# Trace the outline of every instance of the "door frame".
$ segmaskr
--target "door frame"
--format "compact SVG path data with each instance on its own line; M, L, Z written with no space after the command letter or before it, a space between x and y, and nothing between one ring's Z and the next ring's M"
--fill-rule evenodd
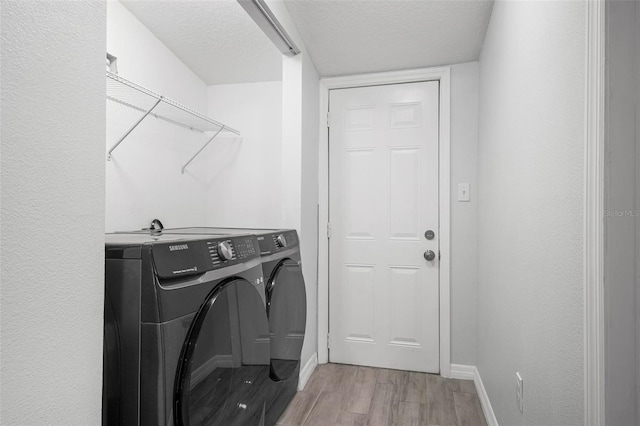
M583 255L584 303L584 424L591 426L605 425L605 358L604 273L604 238L605 234L604 219L605 204L604 199L604 179L606 171L605 158L605 114L606 106L605 41L605 0L593 0L586 3L586 28L585 139L584 208L584 251Z
M328 119L329 91L335 89L428 81L439 81L439 214L440 236L439 293L439 353L440 375L444 377L451 377L450 316L450 201L450 67L435 67L418 69L327 78L320 78L319 180L319 216L318 261L318 363L328 363L329 299L329 242L326 230L329 216L329 135L327 123Z

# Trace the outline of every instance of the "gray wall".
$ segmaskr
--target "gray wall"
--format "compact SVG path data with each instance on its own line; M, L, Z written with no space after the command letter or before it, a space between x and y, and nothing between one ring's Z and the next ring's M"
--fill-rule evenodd
M636 211L640 213L640 7L636 2L636 81L635 85L636 89ZM636 367L636 396L637 400L636 407L636 419L640 421L640 322L640 268L636 262L636 358L637 362ZM640 257L640 217L636 217L636 255Z
M577 425L583 423L583 239L584 191L583 186L585 86L585 51L586 11L584 2L500 2L495 3L480 59L479 177L480 195L478 210L478 368L499 423L505 425ZM517 370L524 378L524 414L517 409L514 384Z
M478 104L479 82L479 62L451 65L451 256L451 359L454 364L476 365L477 357L477 217L478 196L477 173L478 147ZM470 183L470 202L457 202L457 183Z
M104 2L3 1L1 5L1 122L1 178L0 255L2 259L0 301L2 331L0 371L2 424L20 424L97 425L101 420L102 359L104 268L105 88L106 11Z
M636 312L636 266L638 262L636 250L636 223L638 219L631 214L636 208L635 192L636 166L636 111L638 84L636 69L636 2L607 1L606 73L607 85L606 133L605 218L605 368L605 406L606 424L612 426L636 425L638 421L636 414L637 393Z

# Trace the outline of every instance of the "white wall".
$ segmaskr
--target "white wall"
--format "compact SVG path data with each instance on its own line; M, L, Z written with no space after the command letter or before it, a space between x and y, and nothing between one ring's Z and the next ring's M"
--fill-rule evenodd
M104 89L105 11L104 2L73 2L39 1L35 2L1 2L1 68L2 126L0 254L2 258L0 300L2 332L1 340L0 415L2 424L96 425L101 423L104 247L104 162L103 149L105 133Z
M284 226L300 230L301 212L301 176L302 168L301 161L302 139L302 54L294 57L283 57L283 77L282 110L283 114L282 127L281 175L283 196L283 201L281 209Z
M282 210L283 226L297 229L300 234L303 269L307 292L307 323L304 346L302 352L302 366L306 364L317 351L317 240L318 236L316 215L318 200L318 171L319 123L319 76L302 40L299 35L283 2L276 0L267 0L268 4L275 16L302 51L300 55L283 58L282 129Z
M477 183L479 62L473 62L451 66L451 192L452 196L451 205L451 361L456 364L476 365L477 361L477 237L478 233L477 226L478 187ZM457 187L458 183L470 183L470 202L457 202Z
M302 128L301 151L301 221L300 225L301 245L301 253L303 261L303 272L305 279L307 295L307 329L302 354L303 365L317 352L318 330L318 321L317 298L318 285L317 281L318 273L318 218L319 184L318 154L319 144L319 76L315 67L307 55L303 53L302 64Z
M244 133L241 141L224 140L219 143L219 150L211 154L211 166L208 191L207 224L211 226L283 227L297 229L299 234L303 269L307 295L307 324L302 356L302 366L317 352L317 243L318 157L319 77L309 57L304 53L295 57L283 57L283 82L277 82L219 85L209 86L209 110L212 115Z
M479 177L478 228L478 368L499 423L505 425L576 425L583 423L583 213L583 185L585 86L585 2L499 2L495 4L480 59ZM516 371L522 374L524 381L524 415L517 409L514 384Z
M636 69L636 4L632 2L615 2L607 2L607 42L606 46L607 110L606 142L607 165L605 189L605 316L606 320L605 337L606 346L605 353L605 412L607 425L637 425L636 409L637 397L637 354L636 329L637 325L636 280L636 265L638 261L636 250L636 223L639 218L626 214L636 209L636 112L638 83Z
M131 230L147 227L153 218L160 218L166 227L189 226L200 226L206 222L206 199L209 176L209 156L216 148L211 144L181 175L181 168L200 148L210 136L183 128L148 116L122 143L112 154L112 161L106 162L106 231ZM118 58L118 74L123 77L207 115L208 101L206 85L120 3L116 1L109 1L107 8L107 51ZM108 150L142 114L111 101L107 101L107 128L106 149Z
M282 226L281 152L282 134L282 81L273 82L219 85L208 86L209 113L228 125L241 131L243 138L234 138L222 137L209 147L207 162L209 166L209 174L207 184L207 215L204 223L209 226L248 227L278 228Z
M205 141L207 137L151 118L146 119L114 152L112 161L107 163L107 231L145 228L154 217L159 217L167 227L183 226L286 227L297 229L300 235L308 302L307 333L303 350L303 365L317 350L317 223L315 217L317 209L318 74L306 53L293 58L283 57L283 82L206 86L130 13L119 2L108 2L108 52L118 57L119 75L171 98L241 131L242 138L221 134L189 167L183 176L179 170ZM137 117L124 108L107 103L107 150ZM304 47L283 3L270 4L280 21L304 52Z

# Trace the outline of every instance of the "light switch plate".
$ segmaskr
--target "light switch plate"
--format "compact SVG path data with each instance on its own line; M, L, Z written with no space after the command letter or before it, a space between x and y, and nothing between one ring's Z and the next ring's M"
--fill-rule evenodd
M471 201L470 200L470 187L469 183L459 183L458 186L458 201L465 202Z

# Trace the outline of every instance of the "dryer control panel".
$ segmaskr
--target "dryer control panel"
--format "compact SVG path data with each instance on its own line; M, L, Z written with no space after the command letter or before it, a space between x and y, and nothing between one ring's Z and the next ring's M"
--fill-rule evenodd
M297 233L295 230L284 230L266 234L262 234L258 235L258 243L259 241L261 255L266 255L271 254L297 246L299 243Z
M207 271L226 267L245 262L259 257L260 253L258 242L256 236L244 236L240 237L199 239L188 239L163 243L156 243L152 245L153 258L158 276L162 278L170 278L203 273Z

